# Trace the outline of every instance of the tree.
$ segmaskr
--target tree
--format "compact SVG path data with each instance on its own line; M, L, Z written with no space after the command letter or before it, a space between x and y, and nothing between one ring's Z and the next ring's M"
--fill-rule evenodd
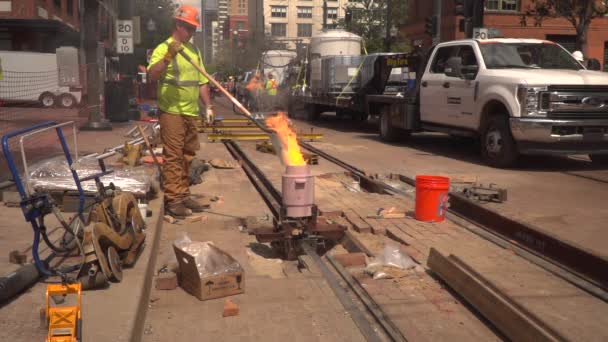
M141 17L142 43L143 47L152 48L162 42L171 34L173 22L172 18L177 7L176 3L172 0L135 0L135 15ZM155 31L147 31L147 24L151 19L155 25Z
M337 25L364 38L365 46L368 52L377 52L384 51L384 43L386 38L387 8L388 1L391 1L392 8L389 16L391 21L390 25L398 28L405 23L406 15L407 1L397 0L361 0L357 2L350 2L345 6L345 10L351 13L350 20L339 19ZM410 47L405 36L400 30L398 34L391 44L391 51L405 51Z
M526 16L533 16L535 20L535 26L542 26L542 21L546 18L564 18L570 22L574 27L577 35L576 40L576 48L581 51L587 57L587 33L592 20L607 13L607 0L533 0L533 4L528 9L525 13ZM522 24L525 25L525 18L522 18Z

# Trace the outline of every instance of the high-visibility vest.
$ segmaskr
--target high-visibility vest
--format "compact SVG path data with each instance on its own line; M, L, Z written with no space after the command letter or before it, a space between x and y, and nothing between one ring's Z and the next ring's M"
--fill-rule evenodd
M180 114L190 116L199 116L199 87L204 84L208 83L208 79L202 75L182 56L179 54L174 57L159 81L158 100L158 105L161 111L174 114ZM150 66L161 60L166 54L173 38L169 38L168 40L160 44L154 51L150 62ZM204 66L200 52L197 48L188 43L183 43L184 52L196 63L204 69Z
M276 80L272 79L267 81L266 86L267 94L270 95L274 96L277 95L277 85Z

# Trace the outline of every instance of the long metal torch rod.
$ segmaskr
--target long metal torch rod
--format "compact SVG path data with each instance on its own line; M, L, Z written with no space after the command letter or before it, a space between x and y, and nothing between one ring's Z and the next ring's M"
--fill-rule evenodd
M231 93L221 86L222 85L218 82L210 75L200 66L195 63L183 50L180 50L180 55L186 59L190 63L215 86L241 111L242 115L246 117L262 130L270 134L274 134L274 131L269 129L260 123L253 117L252 113L235 98Z

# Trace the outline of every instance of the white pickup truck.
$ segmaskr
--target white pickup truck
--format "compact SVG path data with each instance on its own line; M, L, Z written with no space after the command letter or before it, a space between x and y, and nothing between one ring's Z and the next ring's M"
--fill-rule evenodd
M551 41L528 39L496 39L480 40L468 39L440 43L429 52L429 56L419 67L416 90L404 96L371 95L366 98L369 115L380 115L380 134L383 139L391 140L408 136L412 132L424 130L443 132L453 135L480 138L482 158L490 165L497 167L510 167L521 154L588 154L593 163L608 164L608 73L587 70L571 56L569 52L559 45Z

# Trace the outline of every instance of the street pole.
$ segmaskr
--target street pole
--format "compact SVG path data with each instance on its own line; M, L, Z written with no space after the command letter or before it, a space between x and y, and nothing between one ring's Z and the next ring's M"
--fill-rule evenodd
M391 20L392 4L392 0L387 0L386 24L385 41L385 48L386 52L390 52L391 46L391 36L390 32L391 28Z
M443 0L435 0L435 4L436 26L436 32L434 37L433 38L433 45L435 45L441 42L441 36L442 10L442 6Z
M474 3L472 24L473 28L482 28L484 25L484 0L474 0L473 5ZM472 38L472 34L471 32L471 36Z
M102 118L100 95L101 94L100 83L100 70L98 62L98 24L99 4L97 0L84 0L82 9L84 10L83 16L84 26L81 26L83 38L83 47L85 51L85 61L87 80L86 110L88 113L88 121L85 125L81 127L81 130L111 130L112 128L109 122Z

